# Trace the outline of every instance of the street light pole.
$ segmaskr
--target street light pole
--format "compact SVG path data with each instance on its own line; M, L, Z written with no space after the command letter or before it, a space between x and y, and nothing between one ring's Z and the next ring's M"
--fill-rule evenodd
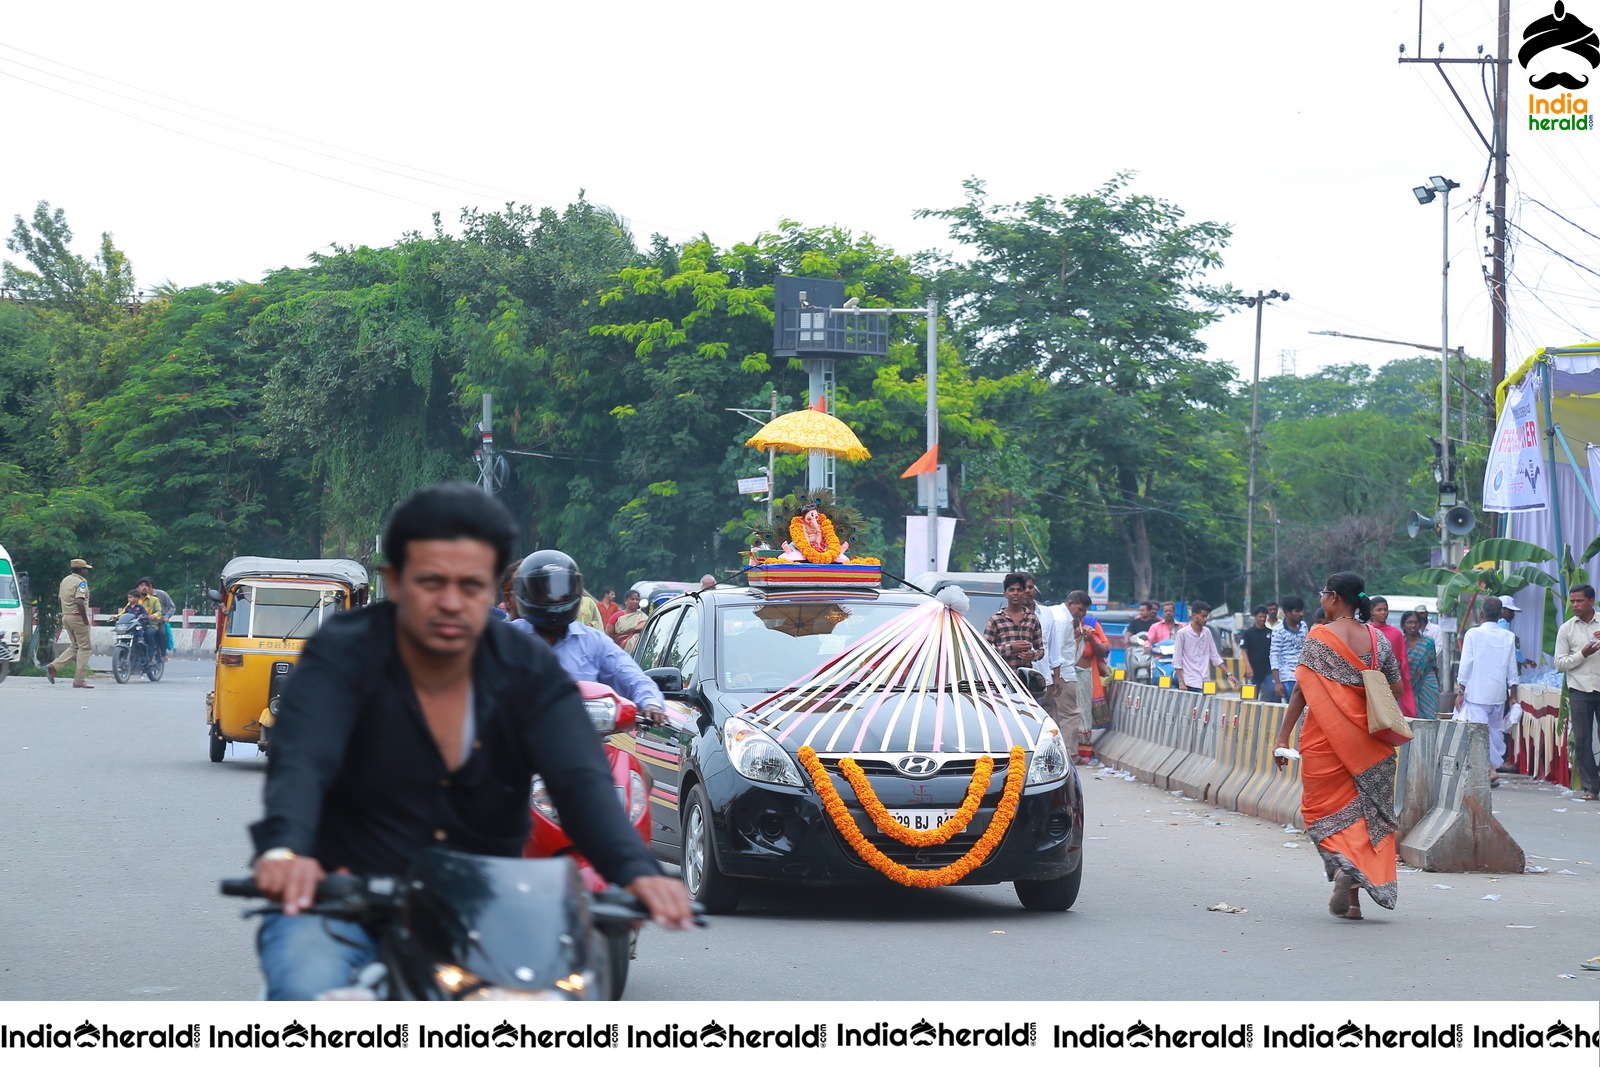
M1253 555L1256 494L1258 421L1259 411L1259 387L1263 310L1267 301L1275 299L1289 301L1290 294L1273 289L1270 293L1259 292L1253 297L1239 297L1239 302L1256 310L1256 321L1249 448L1247 500L1247 519L1243 611L1253 611Z
M1414 187L1412 191L1420 204L1427 205L1438 196L1442 196L1442 244L1441 341L1439 350L1441 359L1440 464L1439 474L1441 487L1448 483L1454 489L1454 475L1448 426L1449 417L1448 362L1449 357L1448 328L1449 217L1448 210L1450 189L1459 188L1459 183L1435 174L1429 178L1427 185ZM1441 566L1450 566L1450 534L1440 516Z
M921 315L926 317L926 374L927 378L926 401L926 431L927 447L930 451L937 446L939 434L937 386L937 299L930 296L924 308L862 308L853 299L846 307L828 309L831 315ZM937 495L938 467L933 472L918 475L919 489L926 483L928 504L927 515L927 571L939 571L938 552L939 509ZM911 570L908 558L907 571Z

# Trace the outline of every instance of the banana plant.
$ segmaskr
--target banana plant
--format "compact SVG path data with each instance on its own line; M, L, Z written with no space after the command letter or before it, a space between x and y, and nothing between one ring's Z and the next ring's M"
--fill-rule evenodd
M1542 588L1541 607L1546 609L1553 604L1559 613L1560 607L1552 591L1557 579L1534 565L1553 561L1557 557L1549 550L1529 542L1511 538L1491 538L1478 542L1465 553L1458 568L1431 567L1406 575L1401 580L1407 584L1439 587L1439 613L1469 620L1479 597L1488 596L1507 597L1534 585ZM1546 625L1545 631L1546 652L1554 652L1554 627Z

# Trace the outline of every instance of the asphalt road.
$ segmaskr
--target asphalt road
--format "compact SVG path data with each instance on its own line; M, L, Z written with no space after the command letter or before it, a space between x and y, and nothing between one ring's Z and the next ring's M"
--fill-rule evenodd
M1600 950L1600 804L1581 804L1556 787L1514 780L1494 793L1497 815L1544 873L1496 876L1402 871L1399 909L1391 914L1369 904L1362 923L1331 918L1319 862L1302 836L1101 771L1085 778L1088 819L1084 889L1072 913L1038 915L1021 910L1009 886L913 890L886 885L873 891L784 888L751 892L738 913L686 934L646 930L629 984L628 1000L1075 1001L1371 1000L1592 1001L1600 997L1600 975L1577 966ZM174 660L163 682L118 684L102 673L91 692L15 676L0 685L0 1000L240 1000L258 995L250 922L240 920L240 904L215 894L216 879L243 871L250 852L244 826L257 816L264 760L240 745L219 765L207 761L203 706L211 664Z

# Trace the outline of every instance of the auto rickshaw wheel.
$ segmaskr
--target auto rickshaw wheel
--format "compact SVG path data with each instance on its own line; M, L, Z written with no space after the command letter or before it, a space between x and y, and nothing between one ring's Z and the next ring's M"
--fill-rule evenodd
M214 763L222 762L226 753L228 742L222 736L217 726L213 723L209 741L209 753L210 761Z

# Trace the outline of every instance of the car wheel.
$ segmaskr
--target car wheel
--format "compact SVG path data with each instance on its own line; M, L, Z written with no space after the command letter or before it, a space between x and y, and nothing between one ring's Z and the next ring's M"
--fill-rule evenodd
M626 933L607 937L605 941L610 974L610 985L608 991L608 1000L618 1000L622 998L628 975L631 953L632 936Z
M729 914L737 908L738 886L717 868L712 841L711 811L704 790L698 783L691 789L688 806L683 817L682 837L683 841L682 875L691 898L711 914Z
M114 650L113 661L113 674L116 681L120 684L125 684L131 676L131 650L126 646L119 646Z
M0 682L4 681L11 671L11 667L9 662L0 662Z
M215 763L223 761L228 744L226 740L214 726L209 741L209 755L210 761Z
M1082 875L1082 860L1073 872L1060 878L1047 880L1021 880L1014 882L1014 888L1020 903L1025 909L1035 911L1067 911L1073 906L1079 893Z

